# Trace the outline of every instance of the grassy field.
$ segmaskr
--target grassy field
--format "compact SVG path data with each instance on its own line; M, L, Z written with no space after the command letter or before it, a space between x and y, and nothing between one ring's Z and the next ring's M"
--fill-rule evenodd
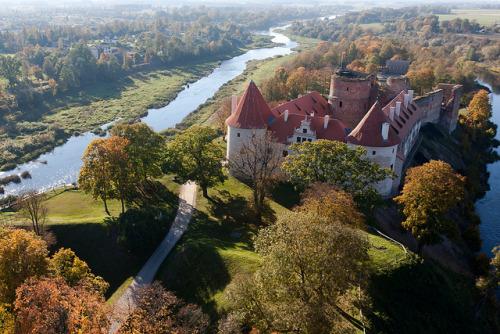
M470 21L475 20L480 24L485 25L492 25L500 22L500 10L488 9L489 10L484 9L480 9L476 10L472 9L464 10L453 9L451 14L447 14L443 15L443 14L438 15L440 21L448 21L452 20L456 18L467 19Z

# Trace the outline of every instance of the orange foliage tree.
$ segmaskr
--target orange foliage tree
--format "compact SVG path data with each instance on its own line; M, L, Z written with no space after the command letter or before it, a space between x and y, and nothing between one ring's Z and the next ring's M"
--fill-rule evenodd
M209 319L207 315L202 312L201 308L193 304L186 304L171 292L165 290L160 283L156 281L141 293L134 311L127 319L120 329L118 334L148 333L152 334L169 333L188 333L192 334L203 333L208 325Z
M16 291L17 298L14 304L18 327L18 333L40 334L45 333L105 333L109 324L109 320L104 298L84 285L70 287L61 277L39 279L32 277L24 282Z
M426 89L427 90L431 89L434 85L436 78L433 70L429 68L425 68L421 70L410 70L405 76L410 79L411 88L417 92L423 93Z
M345 191L336 186L320 182L316 182L303 192L300 206L296 207L295 211L302 211L316 214L325 218L330 222L338 221L352 227L363 227L364 223L364 215L358 211L352 194Z
M489 96L487 90L480 90L475 94L468 107L468 113L465 118L465 124L471 136L473 141L476 141L477 137L483 135L489 131L491 135L494 134L490 128L489 119L491 116L491 110L492 106L489 101Z
M465 178L455 172L451 166L443 161L432 160L428 163L408 170L403 190L401 195L395 198L395 201L402 206L402 210L406 218L402 223L403 227L411 232L418 242L418 253L420 254L424 245L436 244L442 241L442 234L454 238L458 233L456 223L444 215L457 205L458 201L462 200L465 196L464 186Z

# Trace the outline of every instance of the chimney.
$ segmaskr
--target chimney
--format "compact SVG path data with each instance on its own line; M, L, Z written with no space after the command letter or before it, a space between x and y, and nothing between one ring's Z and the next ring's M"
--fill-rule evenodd
M284 122L287 122L288 118L289 112L288 110L285 110Z
M407 108L408 106L409 95L408 94L404 94L404 107Z
M389 118L392 120L390 121L394 120L395 107L390 107L390 109Z
M400 114L401 106L401 102L399 101L397 102L396 103L396 111L395 109L396 116L398 116L399 118Z
M409 97L409 101L411 104L413 100L413 96L414 92L413 90L408 90Z
M388 140L389 124L390 123L384 122L382 125L381 133L382 135L383 141L387 141Z
M233 95L232 98L232 103L231 114L234 113L235 109L236 111L237 105L237 98L238 100L237 96Z
M326 115L324 118L324 129L327 129L328 124L329 120L329 115Z

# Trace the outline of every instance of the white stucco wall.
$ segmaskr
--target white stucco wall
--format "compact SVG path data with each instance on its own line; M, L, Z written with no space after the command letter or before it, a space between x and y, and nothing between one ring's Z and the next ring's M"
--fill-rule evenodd
M377 163L382 168L387 168L395 170L396 166L396 161L397 145L386 147L379 147L361 146L367 150L367 154L362 157L367 158L373 162ZM387 179L376 184L375 187L380 194L385 197L390 196L393 183L393 179L388 178ZM350 143L346 143L349 147L353 147L357 146Z
M266 129L242 129L229 126L228 125L227 141L227 145L226 158L229 160L237 154L238 154L241 148L242 143L246 141L250 138L253 133L265 133Z

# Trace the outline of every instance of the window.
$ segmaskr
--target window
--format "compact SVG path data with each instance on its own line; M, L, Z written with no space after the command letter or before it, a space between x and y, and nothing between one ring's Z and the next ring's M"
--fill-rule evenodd
M392 153L394 153L394 147L392 150Z
M372 155L376 155L376 151L372 151Z
M391 164L390 169L393 170L393 164Z
M302 142L304 142L308 139L303 137L302 140Z
M301 143L301 137L297 137L297 143Z
M282 154L284 158L285 157L288 156L288 151L287 150L283 150Z
M312 142L312 139L308 139L308 142Z
M237 133L237 137L240 137L240 133Z
M307 134L305 133L307 133L307 129L304 128L303 131L303 133Z
M339 107L341 108L343 103L341 102L343 101L339 101Z
M346 90L349 91L349 87L346 87Z

